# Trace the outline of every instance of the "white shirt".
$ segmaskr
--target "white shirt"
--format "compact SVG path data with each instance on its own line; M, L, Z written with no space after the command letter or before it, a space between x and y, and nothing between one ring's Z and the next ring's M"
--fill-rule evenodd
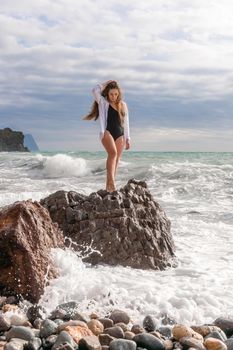
M107 126L107 121L108 113L109 103L101 94L102 89L103 91L103 87L101 84L97 84L92 90L95 99L98 104L99 110L100 131L99 137L101 141L102 139ZM124 136L125 140L130 141L129 126L129 120L127 104L123 101L122 101L124 105L125 109L124 126Z

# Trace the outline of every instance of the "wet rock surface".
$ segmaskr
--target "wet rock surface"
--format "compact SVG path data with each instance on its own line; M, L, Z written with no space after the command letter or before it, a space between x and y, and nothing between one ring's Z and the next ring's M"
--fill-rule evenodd
M57 276L57 272L50 258L50 249L56 247L64 247L62 234L57 225L52 222L47 210L37 202L33 202L29 200L27 201L18 202L0 209L0 290L5 291L12 291L20 294L29 300L37 302L42 293L44 288L46 275L50 278Z
M107 191L101 190L92 193L88 196L83 195L73 191L67 192L63 191L59 191L41 200L41 204L48 210L53 221L59 224L59 226L63 231L65 236L69 238L67 244L77 251L81 253L83 260L92 264L105 263L111 265L117 265L130 266L134 268L149 269L163 269L176 264L175 257L175 249L173 239L170 230L170 222L165 213L160 206L153 198L147 187L146 182L131 179L125 186L118 191L109 193Z

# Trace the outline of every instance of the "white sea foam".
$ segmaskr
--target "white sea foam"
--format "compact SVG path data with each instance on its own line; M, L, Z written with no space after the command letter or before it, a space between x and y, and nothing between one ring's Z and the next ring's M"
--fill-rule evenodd
M40 303L50 313L58 304L72 300L79 302L79 309L85 314L90 314L93 310L104 316L114 308L120 308L127 311L135 322L141 322L143 317L147 314L153 315L159 325L162 315L166 314L179 322L189 324L195 324L207 322L211 322L220 315L230 314L233 310L231 301L233 296L230 286L232 281L229 271L221 272L221 265L215 264L212 256L211 262L205 265L206 260L204 257L195 261L198 255L196 250L194 254L190 251L190 256L180 260L180 266L175 269L171 269L161 272L136 270L131 268L100 266L93 268L88 267L73 252L56 249L53 253L54 259L60 270L61 275L47 287Z
M52 178L61 177L61 178L77 176L82 176L87 174L91 171L90 170L87 165L87 161L85 159L76 157L74 158L68 155L62 154L55 154L57 155L43 157L41 160L43 161L43 174L45 177Z

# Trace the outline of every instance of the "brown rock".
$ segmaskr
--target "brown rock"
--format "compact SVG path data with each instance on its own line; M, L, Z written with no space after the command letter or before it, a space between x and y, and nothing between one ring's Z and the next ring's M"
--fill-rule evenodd
M176 265L174 250L174 244L170 229L170 222L165 213L157 202L155 202L144 181L139 181L132 179L128 181L127 185L112 194L103 191L93 192L88 197L73 191L67 192L63 191L59 191L42 200L41 203L49 210L52 220L58 223L66 236L71 238L73 242L78 243L73 245L73 248L84 254L84 261L94 264L103 263L111 265L120 265L143 269L163 269L167 267ZM95 248L95 251L91 250L87 255L87 247Z
M15 311L19 309L20 308L16 305L12 304L5 304L2 308L2 310L4 313L10 311Z
M27 341L22 339L16 338L11 339L8 343L7 341L6 345L5 343L4 350L23 350L24 346L27 342Z
M198 350L206 350L204 346L202 341L199 340L194 338L195 337L183 337L179 339L180 344L182 345L182 349L187 350L190 348L192 348Z
M0 350L3 350L5 345L7 342L5 341L1 341L0 339Z
M71 320L66 322L61 323L58 327L58 333L62 331L67 327L79 326L84 328L88 328L86 323L81 321L75 320Z
M202 326L192 326L191 328L196 332L200 334L204 337L208 335L210 333L216 331L220 331L221 329L219 327L210 325L204 325Z
M87 336L92 336L93 334L87 327L77 326L68 326L63 330L66 331L72 337L77 344L79 344L80 339Z
M119 323L121 323L128 324L130 320L130 318L126 312L121 310L114 310L109 317L109 318L113 320L114 324Z
M87 323L88 328L92 331L93 334L97 336L103 332L104 331L104 327L102 323L95 319L93 319Z
M112 336L112 337L119 338L124 338L124 333L121 327L117 326L112 326L114 327L106 328L104 331L105 334L108 334Z
M31 327L31 325L27 318L27 317L23 312L20 312L12 314L10 318L11 322L11 325L20 326L27 326Z
M226 344L223 343L220 339L212 338L211 337L209 338L204 341L204 344L207 349L208 350L227 350L227 348Z
M173 342L170 340L168 339L164 341L164 344L165 350L172 350L173 348Z
M93 312L92 314L91 312L90 319L98 319L99 318L98 314L97 314Z
M109 345L112 340L114 340L114 337L113 337L108 334L100 334L99 336L99 340L102 346L103 345Z
M80 349L91 350L101 350L101 345L99 341L97 336L93 335L91 336L86 336L79 341L79 347Z
M130 340L132 340L134 337L135 335L136 334L130 331L127 331L123 334L125 334L125 339Z
M131 333L132 332L135 334L144 333L145 332L144 328L139 325L133 325L131 329Z
M162 335L157 331L153 331L149 333L151 334L158 338L159 339L163 339Z
M127 325L125 323L121 322L117 323L114 325L117 326L121 327L124 332L126 332L128 329Z
M44 288L46 274L50 278L57 276L57 272L54 267L50 257L50 249L56 247L63 247L63 237L57 226L52 222L48 212L37 202L33 202L29 200L27 201L17 202L9 206L0 208L0 283L5 289L22 295L27 299L33 302L38 302ZM49 273L47 267L50 266Z
M107 318L100 318L99 321L103 324L104 328L105 330L105 328L109 328L113 326L113 321L111 319Z
M200 334L196 332L190 327L184 325L178 324L177 324L173 326L172 331L173 337L177 340L179 340L184 337L192 337L203 342L203 338Z

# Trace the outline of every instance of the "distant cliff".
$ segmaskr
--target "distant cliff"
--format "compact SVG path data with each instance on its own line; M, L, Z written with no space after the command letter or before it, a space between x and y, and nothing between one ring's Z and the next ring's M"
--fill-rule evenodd
M24 146L28 148L31 152L35 152L39 151L39 148L36 142L31 134L25 134L24 137Z
M6 129L0 129L0 152L12 152L16 151L21 152L29 152L29 150L28 148L24 146L24 136L22 132L18 131L14 131L9 128L4 128Z

